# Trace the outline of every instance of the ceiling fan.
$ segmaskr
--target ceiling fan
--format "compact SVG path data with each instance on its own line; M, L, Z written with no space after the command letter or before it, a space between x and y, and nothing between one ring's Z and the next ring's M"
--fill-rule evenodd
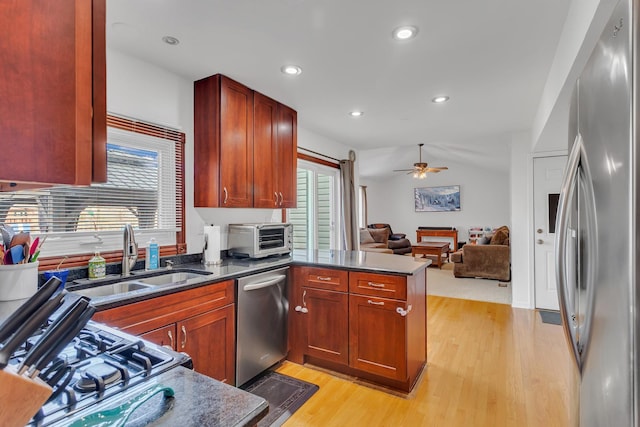
M429 167L427 163L422 162L422 148L424 143L418 144L419 148L419 162L415 163L414 164L412 169L394 170L394 172L401 172L399 171L409 172L406 174L413 174L413 178L425 179L427 173L437 173L443 170L448 170L448 167Z

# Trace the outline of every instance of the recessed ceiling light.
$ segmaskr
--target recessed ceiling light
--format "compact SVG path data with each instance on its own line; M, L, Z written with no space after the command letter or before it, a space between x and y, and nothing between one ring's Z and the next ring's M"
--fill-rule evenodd
M364 115L364 112L362 111L353 111L349 112L349 115L353 117L360 117Z
M296 65L285 65L281 67L281 72L285 74L294 76L296 75L300 75L302 72L302 68Z
M395 29L392 34L394 39L399 40L407 40L415 37L418 32L418 28L414 26L402 26Z
M177 45L180 43L179 39L176 38L172 36L167 36L169 35L162 37L163 42L170 45Z
M434 103L443 103L448 101L449 99L449 97L447 96L437 96L432 99L433 104Z

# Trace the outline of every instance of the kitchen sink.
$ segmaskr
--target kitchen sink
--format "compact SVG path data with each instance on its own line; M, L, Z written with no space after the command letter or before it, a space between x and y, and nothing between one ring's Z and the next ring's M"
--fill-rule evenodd
M72 291L79 294L90 297L102 297L126 293L143 289L148 289L153 287L153 285L131 281L129 282L120 282L87 288Z
M132 276L118 280L118 276L105 279L109 281L103 284L99 283L94 283L84 280L74 282L79 286L68 286L68 291L76 293L93 298L106 297L125 294L143 290L151 290L155 288L177 284L182 284L192 279L201 278L212 273L206 271L187 269L174 270L154 271L144 271L132 272Z
M150 277L136 279L136 283L140 283L148 285L154 285L156 286L172 284L186 281L191 279L198 278L207 273L207 272L200 273L188 272L167 272L167 273Z

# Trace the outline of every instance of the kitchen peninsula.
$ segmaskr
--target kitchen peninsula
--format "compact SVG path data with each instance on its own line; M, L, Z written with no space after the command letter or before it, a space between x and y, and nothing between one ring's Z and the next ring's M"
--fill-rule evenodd
M397 255L352 251L294 251L293 255L259 260L227 259L220 266L205 266L197 262L173 266L175 271L196 270L209 273L172 285L138 290L96 298L92 300L98 311L93 319L119 328L118 320L108 313L137 313L138 304L156 304L165 297L197 305L197 301L179 297L190 292L203 292L211 288L212 302L203 303L212 311L234 309L233 287L237 278L286 266L291 267L289 291L289 360L299 363L309 363L362 379L366 381L406 392L410 391L426 363L426 267L431 263ZM234 420L231 425L250 425L263 415L266 403L236 388L199 374L202 354L197 348L185 350L194 360L195 373L183 367L177 367L150 380L148 384L166 380L175 390L174 403L149 425L170 426L184 410L193 410L191 416L180 421L185 425L201 425L205 418L208 425L230 425L216 420ZM141 332L146 321L138 317L134 331L124 328L124 332L133 333L156 343L159 336ZM234 347L216 335L209 340L233 355ZM0 320L16 308L16 302L0 303ZM116 395L100 403L100 410L124 401L124 396ZM223 323L228 327L235 327L233 313ZM223 368L220 372L233 383L234 375ZM202 317L191 309L191 317ZM200 340L189 335L189 343ZM229 400L219 396L236 396ZM175 350L177 342L172 342Z

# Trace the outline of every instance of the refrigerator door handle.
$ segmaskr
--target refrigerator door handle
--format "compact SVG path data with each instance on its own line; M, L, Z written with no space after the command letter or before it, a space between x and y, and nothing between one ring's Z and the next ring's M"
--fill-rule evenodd
M576 200L575 195L576 182L580 165L581 153L583 149L582 136L578 133L568 158L567 164L562 182L556 224L556 239L555 243L556 263L556 277L558 288L559 307L562 320L562 325L576 363L580 370L581 364L581 359L574 333L572 329L575 325L575 313L568 314L572 309L568 303L569 298L568 291L566 264L567 256L567 235L569 231L569 219L571 203Z

